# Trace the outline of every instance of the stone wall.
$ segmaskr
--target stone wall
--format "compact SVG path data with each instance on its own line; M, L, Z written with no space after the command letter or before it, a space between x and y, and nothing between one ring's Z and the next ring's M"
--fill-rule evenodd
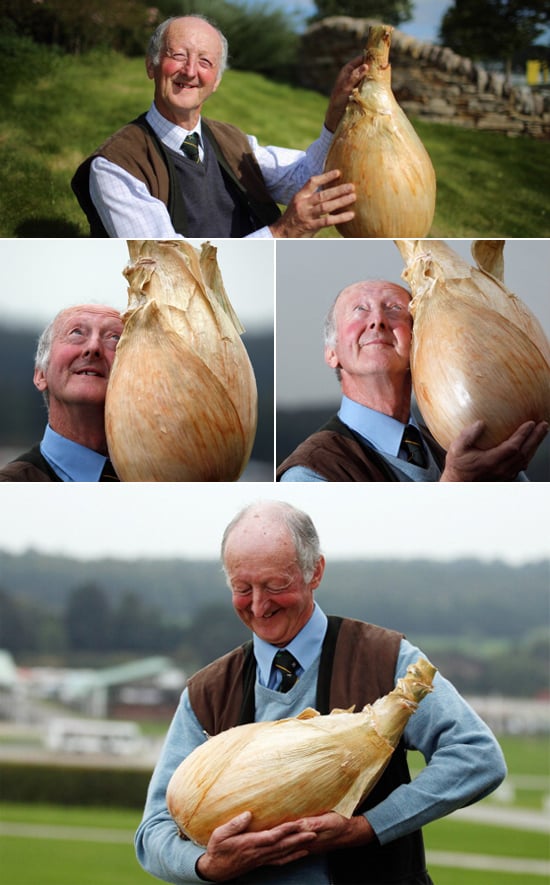
M550 140L550 89L508 85L503 74L490 72L482 66L458 55L448 48L420 41L394 28L391 41L392 90L401 107L409 116L474 128L501 132L511 136L527 135L542 140ZM337 16L325 19L310 26L301 38L301 84L329 95L338 70L349 60L362 52L371 20Z

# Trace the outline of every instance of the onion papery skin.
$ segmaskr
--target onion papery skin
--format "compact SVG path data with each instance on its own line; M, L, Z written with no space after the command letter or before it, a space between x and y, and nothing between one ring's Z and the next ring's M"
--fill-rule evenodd
M166 790L167 807L180 832L200 845L207 845L213 830L245 811L251 811L252 817L248 830L255 831L271 828L285 822L334 810L349 818L379 780L409 720L425 697L432 691L436 669L424 658L411 665L392 691L356 713L351 710L335 710L324 716L309 708L295 718L249 723L222 731L194 749L173 772Z
M357 199L353 205L354 219L336 227L343 237L373 238L402 237L424 237L429 233L435 212L436 190L436 176L430 157L412 125L394 97L391 88L391 68L388 61L392 27L384 25L370 27L365 50L365 60L369 65L369 73L352 93L343 116L336 130L325 164L325 171L341 170L341 181L355 183Z
M546 421L550 419L550 346L538 321L520 299L506 289L503 282L482 267L472 268L446 244L436 240L409 240L396 243L409 264L401 276L409 283L413 294L410 310L414 320L410 362L414 394L424 421L439 444L446 450L463 429L481 419L487 426L475 445L483 450L500 444L526 421ZM474 243L472 253L482 255L479 244ZM493 271L499 265L498 261L492 264Z
M124 326L109 379L105 408L105 426L110 457L121 482L236 481L247 465L255 437L257 410L257 391L253 369L240 336L242 329L223 287L214 248L206 242L200 251L182 241L129 241L132 264L123 272L130 284L128 292L128 308L123 316Z

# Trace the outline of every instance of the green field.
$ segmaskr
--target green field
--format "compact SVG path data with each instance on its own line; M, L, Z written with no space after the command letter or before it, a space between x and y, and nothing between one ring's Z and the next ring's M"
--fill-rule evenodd
M506 738L501 742L507 759L510 787L505 800L494 796L475 806L476 810L504 812L507 816L503 825L463 818L460 814L433 823L424 830L429 866L435 885L541 885L550 878L550 853L548 828L522 829L520 818L526 808L543 814L550 795L550 763L547 738ZM134 885L153 881L138 865L134 857L132 838L140 817L140 811L120 809L93 809L40 805L5 804L0 804L0 861L3 885ZM532 785L522 791L530 797L521 807L516 804L515 781Z
M114 131L150 106L152 90L141 59L127 59L114 53L94 52L78 57L56 55L36 47L21 58L17 52L0 54L0 81L3 97L3 118L0 122L0 191L2 195L0 237L87 236L87 224L70 189L70 179L80 161ZM526 138L511 139L503 135L415 121L416 128L432 158L438 182L437 206L431 237L542 237L550 235L550 214L547 197L550 190L550 144ZM206 108L207 115L232 122L258 137L261 143L304 148L319 134L327 99L314 92L271 81L257 74L230 70ZM22 70L33 69L33 77L22 76ZM333 228L327 235L337 235Z

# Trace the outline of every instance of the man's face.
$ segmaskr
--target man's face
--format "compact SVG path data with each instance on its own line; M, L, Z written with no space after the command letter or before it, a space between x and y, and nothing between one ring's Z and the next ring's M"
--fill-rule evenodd
M176 20L169 25L165 35L165 43L158 67L147 61L148 76L155 81L155 104L160 113L171 122L191 128L196 124L202 105L217 88L221 78L220 70L222 49L220 38L216 30L206 22L191 18L182 18Z
M87 305L66 310L56 320L48 366L45 370L35 369L34 382L39 391L48 390L50 410L58 405L104 405L108 379L115 355L116 347L122 332L123 324L119 313L112 309L102 306Z
M336 343L325 348L325 361L333 368L340 367L343 379L347 376L366 376L374 374L408 373L412 326L412 319L408 309L410 296L402 287L381 281L369 281L351 285L340 294L335 309Z
M225 569L232 592L233 605L237 614L246 626L262 639L271 644L280 647L287 645L305 625L311 616L314 607L313 592L320 582L324 568L324 560L321 556L311 580L306 583L296 560L296 552L290 534L282 523L251 516L233 529L226 544L225 553Z

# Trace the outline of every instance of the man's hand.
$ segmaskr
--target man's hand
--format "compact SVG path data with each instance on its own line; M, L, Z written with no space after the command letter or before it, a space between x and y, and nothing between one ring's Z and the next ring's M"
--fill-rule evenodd
M513 481L521 471L525 470L540 444L548 432L549 426L547 422L536 423L533 421L525 422L505 441L493 448L483 450L476 447L476 443L482 435L485 425L483 421L477 421L468 427L453 441L447 453L445 465L440 481L447 482L486 481Z
M322 815L302 819L302 823L311 831L316 834L316 838L307 849L309 854L323 853L343 848L349 848L367 844L375 840L375 834L367 819L360 814L349 819L336 812L329 812Z
M300 859L308 854L310 845L317 839L317 834L302 821L286 823L268 830L251 833L248 829L252 816L250 812L244 812L227 823L215 829L208 843L206 851L199 859L196 865L197 873L205 879L216 882L222 882L232 879L258 867L266 865L282 865Z
M283 215L269 227L274 238L296 237L312 237L321 229L332 225L352 221L355 212L344 210L356 200L354 184L340 184L331 186L340 176L339 170L333 170L311 177L304 187L295 194Z
M361 81L366 75L368 71L368 65L364 63L362 55L356 57L348 63L340 70L332 90L324 122L327 129L332 132L335 131L345 110L350 95L353 89L358 86Z

